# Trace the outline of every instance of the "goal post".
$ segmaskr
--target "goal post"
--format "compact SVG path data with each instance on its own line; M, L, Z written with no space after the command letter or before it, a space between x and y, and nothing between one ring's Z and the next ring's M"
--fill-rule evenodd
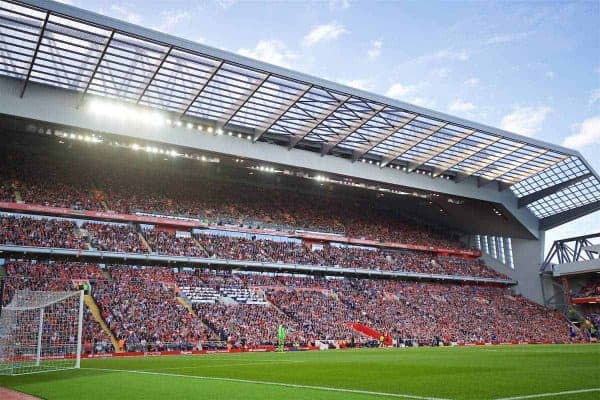
M82 339L84 296L84 291L51 292L43 291L16 290L10 303L3 308L0 318L0 374L16 375L75 368L79 368L82 348Z

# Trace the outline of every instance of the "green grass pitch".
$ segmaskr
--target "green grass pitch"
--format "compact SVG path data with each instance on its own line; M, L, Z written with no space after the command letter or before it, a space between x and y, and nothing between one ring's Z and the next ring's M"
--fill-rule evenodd
M261 399L340 399L349 400L385 398L468 400L475 399L533 398L578 400L589 399L600 400L600 345L529 345L450 348L365 349L318 352L221 354L196 356L131 358L82 360L82 369L12 377L0 377L0 385L47 399L84 399L88 400L131 399Z

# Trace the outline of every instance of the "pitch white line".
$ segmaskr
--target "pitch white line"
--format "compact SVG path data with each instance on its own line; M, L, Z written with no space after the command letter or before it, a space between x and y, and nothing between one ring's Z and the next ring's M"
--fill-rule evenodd
M551 393L545 393L512 397L500 398L494 400L518 400L538 398L548 397L559 396L574 394L586 393L595 392L600 392L600 388L593 388L589 389L585 389L568 391L557 392Z
M279 382L260 381L243 379L219 377L198 376L190 375L164 373L133 370L127 370L104 368L81 368L83 369L110 372L115 372L161 376L184 378L192 379L220 381L252 384L293 388L309 389L314 390L335 392L359 394L384 397L411 399L420 400L451 400L442 398L418 396L414 395L390 393L384 392L376 392L361 390L307 385L283 383Z

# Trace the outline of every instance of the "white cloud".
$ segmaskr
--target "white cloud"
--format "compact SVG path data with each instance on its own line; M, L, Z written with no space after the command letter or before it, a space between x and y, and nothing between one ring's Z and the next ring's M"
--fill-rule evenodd
M393 98L400 99L400 98L410 94L415 91L417 87L414 85L404 85L400 83L395 83L386 91L386 96Z
M239 1L235 0L216 0L216 4L221 8L223 9L227 9L231 7L237 3Z
M530 35L530 32L521 32L519 33L497 34L489 38L485 43L489 45L499 44L503 44L513 42L524 38Z
M342 80L341 83L348 86L353 87L357 89L364 90L369 90L373 87L372 81L371 81L367 79L356 79L352 80Z
M470 56L470 52L464 49L459 50L453 49L443 49L436 52L422 55L414 59L414 62L419 63L424 63L436 61L465 61L469 60Z
M113 4L110 7L110 12L118 18L134 24L139 24L143 21L140 15L134 12L123 6Z
M502 129L520 134L526 136L533 136L540 131L541 127L547 116L552 111L551 107L543 106L537 107L515 107L512 112L506 115L502 118L501 125Z
M373 60L379 57L381 53L382 48L382 44L383 44L381 40L377 40L372 42L371 46L367 53L370 60Z
M166 11L161 14L162 20L160 24L157 29L163 32L171 33L176 26L180 23L190 18L190 12L183 10L175 10L173 11Z
M473 111L477 108L473 103L461 100L462 99L457 99L451 103L448 108L451 112L465 113L469 113Z
M288 49L284 42L277 40L260 40L253 49L248 49L242 48L238 50L238 53L244 56L252 58L273 64L288 68L290 68L293 63L298 57L294 52Z
M344 26L334 21L330 23L317 26L311 30L308 34L304 36L302 43L304 46L309 47L313 46L321 42L329 41L337 39L338 37L347 32Z
M590 96L589 103L592 104L597 103L595 102L600 102L600 88L595 89Z
M434 76L440 79L444 79L447 77L448 77L450 71L449 68L443 67L432 70L432 73Z
M600 116L596 116L587 119L578 125L578 131L572 135L566 137L563 143L563 146L580 149L592 144L600 144Z
M478 78L472 77L464 81L464 85L466 86L473 87L477 86L480 82L480 79Z
M555 77L555 72L550 70L546 72L545 75L548 79L554 79Z
M329 6L330 10L343 9L348 9L350 6L350 0L329 0Z

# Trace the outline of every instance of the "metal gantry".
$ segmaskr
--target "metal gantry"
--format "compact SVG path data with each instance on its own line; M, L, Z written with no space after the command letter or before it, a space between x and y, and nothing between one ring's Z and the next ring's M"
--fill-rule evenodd
M596 233L582 236L563 239L554 241L554 242L551 248L548 252L542 266L542 271L546 271L548 267L552 265L570 263L582 261L597 260L600 258L598 242L596 239L600 238L600 233Z
M485 184L497 182L500 188L509 187L541 221L540 226L551 227L565 220L600 208L600 181L597 174L577 152L475 123L251 60L118 21L62 4L40 0L1 0L0 5L0 75L23 80L22 95L26 95L27 84L33 82L81 92L81 104L90 94L160 109L179 118L212 121L215 126L252 132L254 141L272 141L292 149L300 147L327 154L341 155L354 160L366 159L383 167L402 167L405 172L424 171L434 178L442 175L456 177L457 182L473 176Z

